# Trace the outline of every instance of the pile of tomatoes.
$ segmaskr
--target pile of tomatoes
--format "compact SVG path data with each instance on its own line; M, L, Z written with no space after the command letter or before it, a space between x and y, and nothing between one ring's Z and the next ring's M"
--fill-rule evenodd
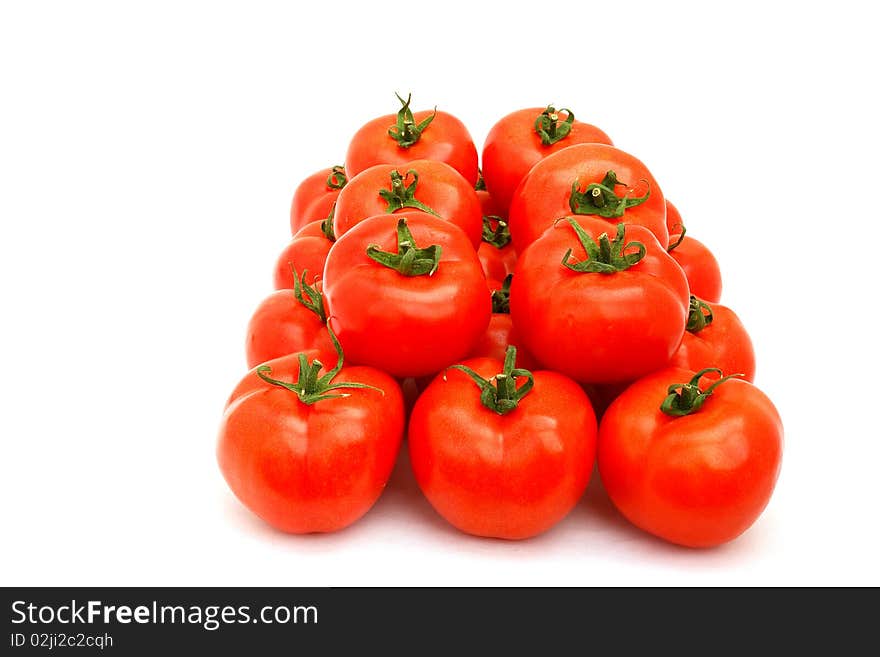
M633 525L671 542L692 547L715 546L737 537L755 521L770 499L780 468L783 434L780 418L771 401L754 385L755 361L750 338L735 312L720 304L721 277L717 261L703 244L690 235L649 170L639 159L614 147L605 132L554 106L518 110L500 119L487 134L479 169L477 150L464 124L446 111L411 111L409 98L399 98L399 111L367 122L351 140L344 163L315 173L297 187L289 213L293 238L275 264L275 292L260 303L247 328L246 354L250 370L229 397L219 436L218 459L223 476L242 503L276 529L296 533L336 531L360 519L380 497L404 443L419 487L436 511L459 530L480 536L520 539L540 534L561 520L581 498L595 467L612 502Z

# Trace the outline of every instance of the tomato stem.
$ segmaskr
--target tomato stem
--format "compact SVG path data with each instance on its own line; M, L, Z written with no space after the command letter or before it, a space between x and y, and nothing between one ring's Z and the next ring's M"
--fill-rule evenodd
M326 323L327 319L325 313L322 292L314 285L310 285L306 282L307 270L303 271L300 278L295 267L291 266L293 272L294 284L294 295L297 301L306 308L316 314L320 319L322 323Z
M580 215L596 215L606 218L617 218L622 217L627 209L642 204L649 198L651 192L650 187L642 197L629 198L628 193L619 197L614 190L618 186L627 186L618 180L616 174L613 170L608 170L600 183L589 183L584 191L580 191L580 180L575 180L572 184L569 205L573 214Z
M493 314L510 314L510 288L513 275L509 273L505 278L500 289L493 290L491 295L492 303L492 310Z
M391 185L389 189L383 189L379 190L379 196L388 203L386 212L390 214L404 208L414 208L439 217L437 212L414 197L420 175L413 169L408 170L403 177L397 169L390 172ZM413 181L407 185L406 180L411 176Z
M343 166L339 165L331 167L331 171L326 180L326 186L331 189L340 190L344 188L348 181L346 173Z
M306 353L298 353L299 374L296 382L292 383L279 380L270 377L271 367L267 365L262 365L256 368L256 374L267 383L284 388L296 394L301 402L308 405L327 399L349 397L350 393L333 393L329 391L345 388L368 389L376 390L384 395L384 391L377 387L355 382L331 382L343 367L344 359L343 350L335 334L328 323L327 327L338 357L336 366L322 376L318 376L324 365L317 358L309 362Z
M369 245L365 253L373 260L406 276L433 275L439 267L442 247L436 244L423 248L418 248L404 217L398 219L397 228L397 253L381 251L377 245Z
M330 209L328 216L321 222L321 230L325 237L332 242L335 242L336 238L333 225L336 207L336 203L335 200Z
M511 237L509 227L507 223L502 217L495 215L482 216L482 241L483 241L501 250L510 243Z
M478 177L474 187L475 191L488 191L482 174L481 169L478 169Z
M671 253L675 249L681 244L685 236L686 232L686 228L683 223L678 223L673 226L673 228L681 227L681 231L679 235L677 240L673 243L671 243L667 249L667 252Z
M572 111L566 108L556 110L552 105L548 105L546 109L536 118L534 125L535 132L539 135L544 146L548 146L556 143L569 135L574 119L574 115ZM559 113L564 112L568 115L563 122L559 124Z
M462 365L453 365L448 369L456 369L462 371L473 380L480 389L480 400L485 407L501 415L507 414L516 408L520 400L528 394L534 385L534 377L530 371L520 368L515 368L516 348L512 345L507 348L502 372L489 379L485 379L469 367ZM517 388L516 379L520 377L526 377L527 381Z
M661 405L660 409L663 413L675 417L685 416L698 411L707 399L719 385L732 378L745 376L741 374L733 374L722 377L705 390L701 390L699 386L700 379L708 372L715 372L722 376L722 370L713 367L701 369L688 383L674 384L670 386L667 391L668 395Z
M402 106L397 115L396 124L388 129L389 136L396 141L399 147L408 148L418 142L422 133L430 124L436 116L436 106L432 115L428 117L420 123L416 125L413 114L410 108L411 96L410 93L405 101L399 94L395 93Z
M587 233L572 216L566 219L575 231L589 259L578 262L574 262L572 258L572 249L568 249L562 258L562 264L571 270L580 273L596 273L611 274L628 269L639 262L646 254L646 247L642 242L634 241L627 243L625 239L625 224L621 223L617 225L616 236L614 240L610 240L607 233L602 233L599 238L598 243ZM626 254L625 250L636 247L637 252Z
M690 298L688 319L686 326L686 330L695 334L712 324L714 318L712 310L709 304L693 295Z

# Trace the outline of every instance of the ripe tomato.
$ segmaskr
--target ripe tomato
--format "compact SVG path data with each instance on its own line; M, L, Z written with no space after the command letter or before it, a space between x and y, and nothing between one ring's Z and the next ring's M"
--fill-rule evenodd
M608 238L608 221L590 217L568 217L548 230L519 256L511 288L511 312L514 325L523 343L543 365L585 383L611 383L631 380L666 365L680 344L688 315L689 293L684 273L647 228L637 225L618 224L615 239Z
M535 240L556 220L567 215L582 215L605 219L610 231L618 223L643 225L652 231L664 249L668 246L668 232L666 226L666 206L662 191L644 164L633 156L611 146L602 144L577 144L563 149L546 157L536 164L522 180L512 199L508 219L513 242L518 253Z
M333 228L338 239L359 222L369 217L407 210L419 210L440 217L461 228L469 238L474 249L478 248L482 233L482 216L479 200L473 187L449 166L441 162L422 160L408 162L406 170L393 165L376 165L362 172L353 178L340 195L336 205Z
M324 231L328 230L332 236L332 224L328 225L327 220L312 222L304 226L294 235L293 239L280 255L276 263L274 275L274 283L275 289L293 289L295 285L294 269L299 272L308 274L307 281L312 282L321 278L327 255L333 243L333 239Z
M508 539L533 537L558 523L578 502L590 479L596 447L596 420L588 398L576 382L555 372L514 369L515 349L510 349L504 362L488 358L471 359L435 378L418 399L411 414L408 433L410 458L417 482L432 506L455 527L470 534Z
M510 240L510 235L506 222L501 217L483 215L483 226L482 239L477 252L484 273L487 279L502 281L514 270L517 256Z
M601 420L598 443L599 474L614 505L631 523L663 539L688 547L711 547L734 539L753 524L770 500L780 468L783 442L783 426L773 403L752 384L736 379L709 381L712 387L698 387L704 373L678 368L666 368L638 380L613 402Z
M248 374L251 383L238 385L239 392L227 408L221 424L217 453L220 468L231 490L248 509L279 530L293 533L330 532L346 527L364 515L378 499L392 471L401 444L404 427L403 399L398 384L389 375L369 367L343 367L341 353L335 369L322 375L320 364L308 361L305 354L295 354L274 361Z
M478 179L478 155L471 136L462 122L451 114L436 110L413 113L410 108L411 96L404 100L398 96L402 106L396 115L386 115L370 121L357 131L350 143L346 157L346 168L352 177L377 164L390 164L405 170L414 160L434 160L448 164L462 175L472 188Z
M755 356L751 340L743 325L736 314L728 308L719 304L709 304L692 295L688 320L683 340L672 360L671 365L695 371L716 367L725 372L740 374L745 380L753 382L755 373Z
M492 302L492 314L487 329L479 339L469 353L468 358L485 357L503 361L510 346L516 347L516 368L535 369L539 367L539 363L521 343L509 313L509 291L513 275L508 274L502 282L495 280L488 281Z
M544 108L529 108L516 111L502 118L489 131L482 152L483 173L487 187L500 207L500 215L506 215L517 186L534 165L550 154L579 143L599 143L611 145L612 141L605 133L595 126L575 120L574 115L570 110L562 108L558 110L551 105Z
M330 212L340 191L347 184L347 176L345 170L342 166L335 166L328 169L323 169L306 178L297 188L294 193L290 211L291 233L295 235L303 226L313 221L326 218Z
M308 285L304 273L301 279L297 280L295 289L285 289L277 290L261 302L248 324L246 343L246 355L249 368L281 356L314 348L324 355L329 354L333 358L334 350L326 325L326 312L319 282L316 286Z
M324 272L323 286L331 316L330 323L353 363L371 365L399 377L418 376L435 373L466 355L487 327L491 311L491 300L477 256L465 234L451 223L421 212L409 212L396 215L382 215L367 219L339 237L329 253Z
M721 299L722 283L720 267L716 259L709 249L700 241L686 234L686 229L677 210L672 204L667 201L667 220L670 232L670 242L668 251L685 272L688 279L691 293L704 300L715 303Z

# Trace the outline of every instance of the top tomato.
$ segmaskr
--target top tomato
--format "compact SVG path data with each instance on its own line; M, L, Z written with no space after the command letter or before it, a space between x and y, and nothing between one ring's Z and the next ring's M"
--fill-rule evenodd
M325 219L330 213L340 191L347 184L347 177L344 168L340 166L336 166L321 170L304 179L294 192L290 210L291 233L295 235L303 226L313 221Z
M436 110L413 113L410 108L411 95L404 100L398 96L402 106L396 115L386 115L370 121L357 131L351 141L346 156L346 169L351 177L376 164L405 165L414 160L433 160L447 163L459 172L471 186L475 186L478 176L478 157L475 145L467 129L462 122L451 114Z
M618 223L642 225L649 229L665 249L668 245L669 237L666 225L666 206L664 196L653 176L641 161L626 152L605 144L580 144L565 148L545 158L536 164L521 182L514 194L508 217L510 231L516 251L520 253L560 217L571 215L588 215L602 218L608 222L608 229L613 231Z
M599 143L611 145L612 141L605 133L595 126L575 120L572 112L567 109L556 110L552 105L545 108L532 108L515 111L501 119L491 128L484 145L482 156L483 175L488 189L502 210L501 214L506 214L518 184L534 165L547 156L569 146L581 143Z

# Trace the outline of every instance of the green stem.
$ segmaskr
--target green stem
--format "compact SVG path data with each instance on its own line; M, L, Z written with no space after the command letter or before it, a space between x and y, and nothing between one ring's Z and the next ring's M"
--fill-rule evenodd
M667 252L671 253L675 249L681 244L685 236L686 232L686 228L683 223L678 223L673 226L673 228L681 227L681 232L678 237L677 241L669 245Z
M745 376L741 374L734 374L722 377L705 390L701 390L699 386L700 379L708 372L715 372L722 376L722 371L718 368L705 368L697 372L688 383L674 384L670 386L667 391L668 395L661 405L660 409L663 413L675 417L685 416L698 411L707 399L719 385L732 378Z
M332 167L331 171L326 180L326 186L331 189L340 190L345 187L348 181L346 173L343 166L337 165Z
M304 270L300 278L298 274L296 268L292 266L294 281L294 295L297 301L306 308L316 314L320 319L322 323L326 323L327 320L324 307L322 292L318 290L316 286L310 285L306 282L307 270Z
M436 106L432 115L428 117L420 123L416 125L413 114L410 108L411 96L410 93L405 101L399 94L395 94L402 105L397 114L396 124L388 129L389 136L396 141L399 147L408 148L418 142L422 133L430 124L434 119L436 115Z
M546 109L537 117L534 123L535 132L539 135L544 146L548 146L556 143L569 135L574 119L574 115L572 111L566 108L556 110L552 105L548 105ZM564 112L568 115L562 123L559 122L559 113Z
M336 366L324 375L319 377L323 365L317 358L309 362L305 353L298 353L299 372L297 381L293 383L278 380L270 377L271 367L267 365L258 366L255 373L267 383L284 388L296 394L301 402L308 405L324 400L336 398L349 397L349 393L334 393L330 391L346 388L375 390L384 395L384 391L377 387L355 382L332 382L343 366L344 358L342 349L335 334L327 324L328 330L338 357Z
M627 187L625 183L618 181L616 174L613 170L608 170L602 181L598 183L590 183L584 191L579 190L579 180L575 180L572 184L569 205L573 214L580 215L596 215L606 218L618 218L623 216L626 210L644 203L649 197L651 192L650 187L642 197L629 198L628 193L618 197L614 187L621 186Z
M327 217L321 222L321 229L326 238L332 242L335 242L336 238L333 225L336 207L336 202L334 202Z
M712 324L714 318L712 310L709 304L693 295L690 298L688 319L686 326L686 330L695 334Z
M389 189L381 189L378 194L387 204L386 212L390 214L404 208L411 208L423 211L438 217L441 216L434 210L415 198L419 177L415 169L409 169L403 177L399 171L395 169L390 172L391 185ZM407 179L412 176L412 182L407 185Z
M368 257L381 264L397 271L401 274L407 276L433 275L439 267L442 249L440 245L435 244L425 248L418 248L404 218L400 218L397 225L397 253L381 251L377 245L369 245L366 252Z
M510 314L510 288L513 275L509 273L505 278L500 289L493 290L491 294L492 304L492 312L495 314Z
M511 237L509 227L507 223L502 217L495 215L482 216L482 241L483 241L501 250L510 243Z
M477 181L475 185L475 191L485 191L487 190L485 182L482 173L480 169L478 169L478 177Z
M506 353L502 372L487 380L479 375L472 369L463 365L454 365L449 369L458 369L470 377L480 389L480 400L485 407L501 415L507 414L516 408L520 400L528 394L534 385L534 377L530 371L520 368L515 368L516 350L515 346L509 346ZM518 387L515 380L519 377L527 377L526 383Z
M575 262L572 257L572 249L568 249L562 258L562 264L571 270L580 273L596 273L611 274L628 269L638 263L646 254L646 247L642 242L634 241L627 243L625 239L625 224L619 223L614 241L610 240L607 233L601 234L597 243L580 225L572 216L566 219L575 231L588 257L585 261ZM636 247L637 252L626 254L625 250Z

